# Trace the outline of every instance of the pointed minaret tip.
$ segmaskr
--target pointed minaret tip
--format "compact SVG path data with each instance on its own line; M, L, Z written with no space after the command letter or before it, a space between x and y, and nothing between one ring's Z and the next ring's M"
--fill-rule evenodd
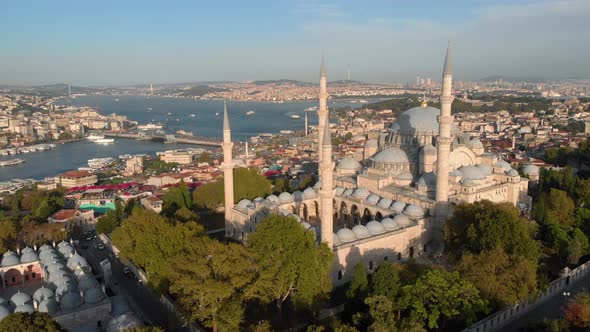
M443 72L443 76L450 75L452 75L451 58L451 49L450 42L449 40L445 59L444 68Z
M324 51L322 51L322 57L321 64L320 77L326 77L325 60Z
M324 124L323 140L322 142L323 146L331 146L332 144L330 128L329 121L329 116L326 116L325 125Z
M228 116L226 102L224 99L224 118L223 129L226 130L230 130L230 128Z

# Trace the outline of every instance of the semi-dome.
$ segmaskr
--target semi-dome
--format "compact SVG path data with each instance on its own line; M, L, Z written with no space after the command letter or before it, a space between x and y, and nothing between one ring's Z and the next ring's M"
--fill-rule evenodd
M358 239L361 239L366 238L370 236L370 233L366 226L360 225L355 225L352 229L352 231Z
M337 234L335 233L333 233L333 242L334 246L336 246L341 244L340 240Z
M476 166L468 165L464 165L466 166L463 166L458 169L461 173L462 177L462 179L467 180L480 180L485 178L486 176L483 170L480 168Z
M533 164L527 164L523 169L523 174L528 175L539 175L539 167Z
M372 205L376 205L379 201L381 198L381 197L375 194L372 194L368 196L366 200L366 203Z
M440 109L428 106L425 107L419 106L408 110L399 115L394 123L390 127L390 132L408 135L413 135L419 133L437 135L439 130L438 116L440 115ZM457 127L453 122L452 127L452 132L455 133L459 132Z
M417 185L421 185L432 186L436 185L436 174L433 172L427 172L422 175L416 183Z
M338 196L342 196L342 193L343 195L345 189L341 187L336 187L336 189L334 189L334 195Z
M411 173L407 172L403 172L397 175L396 174L396 179L403 180L413 180L413 175Z
M407 154L401 149L397 147L390 147L378 153L371 159L376 162L389 163L410 163Z
M32 300L31 296L18 290L10 299L11 304L16 307L21 306L27 304L32 304Z
M392 200L388 198L385 197L381 199L377 205L382 208L385 209L390 208L388 207L392 204Z
M483 148L483 144L482 143L478 138L475 138L469 141L469 145L473 148Z
M411 221L408 217L408 216L401 214L397 214L393 219L394 222L398 225L402 227L406 227L410 226L412 222Z
M342 196L348 196L353 194L353 189L347 189L343 192Z
M343 228L339 230L336 233L339 238L341 243L346 243L354 241L357 239L355 233L351 230L347 228Z
M511 170L508 170L506 174L509 176L519 176L519 175L518 171L514 169L509 169Z
M390 209L396 213L402 213L405 207L406 207L406 203L399 201L397 201L392 203Z
M362 166L358 161L351 157L345 157L337 164L337 169L346 170L352 170L356 171L362 168Z
M7 251L3 256L0 264L4 267L16 265L20 264L20 260L18 256L13 252L11 251Z
M278 198L281 204L290 203L294 202L293 194L292 196L289 192L284 192L280 194Z
M366 147L378 147L378 141L375 139L369 139L365 144Z
M407 206L404 211L404 214L412 218L420 218L424 216L424 210L419 205L415 204L411 204Z
M305 199L312 199L317 198L317 194L315 190L313 188L309 187L310 188L307 188L303 191L303 195Z
M81 305L82 303L82 299L79 293L77 292L73 292L65 294L60 298L60 299L59 303L62 309L72 309L77 307Z
M266 199L269 203L274 204L278 204L279 202L279 198L275 195L269 195Z
M364 199L368 197L370 194L370 192L365 188L358 188L354 190L353 195L355 197L360 199Z
M385 227L379 222L374 220L369 222L366 225L366 227L371 234L375 235L384 233L386 231Z
M95 304L100 302L105 298L105 294L100 287L94 287L84 292L83 291L84 303Z
M42 286L43 287L38 288L33 294L33 299L39 302L40 302L45 299L53 298L55 297L54 293L50 288Z
M14 313L33 313L34 311L34 307L30 304L23 304L25 305L18 306L14 309Z
M54 298L48 298L50 299L45 299L39 302L38 311L40 312L44 312L49 314L53 314L59 310L59 308L58 304Z
M386 230L395 230L400 228L400 226L392 219L388 217L389 218L384 218L381 222L381 223Z
M22 254L20 259L21 263L27 263L34 262L39 260L39 258L37 255L34 251L30 251Z

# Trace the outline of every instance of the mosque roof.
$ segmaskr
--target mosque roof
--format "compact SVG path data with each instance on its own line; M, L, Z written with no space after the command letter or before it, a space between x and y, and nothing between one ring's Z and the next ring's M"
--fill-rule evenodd
M361 239L366 238L370 236L370 233L368 229L363 225L355 225L352 229L352 231L358 239Z
M347 228L343 228L339 230L336 233L339 238L341 243L346 243L354 241L357 239L355 233L351 230Z
M395 230L400 228L400 227L393 219L389 218L384 218L381 222L381 223L387 231L388 230Z
M395 122L391 125L389 130L392 132L408 135L413 135L419 133L429 133L437 135L439 130L438 116L440 115L440 109L429 106L423 107L422 105L408 110L399 115ZM459 132L459 128L453 123L452 126L452 132L455 134Z
M410 163L407 154L401 149L397 147L391 147L377 153L372 159L376 162L393 163Z
M303 193L304 198L308 199L317 198L317 194L316 192L313 188L309 187L304 190Z
M419 205L415 204L409 204L404 210L404 214L412 218L420 218L424 216L424 210Z
M374 235L383 233L386 231L385 228L380 222L374 220L369 222L366 225L366 227L370 233Z
M527 164L523 169L523 173L526 175L538 175L539 173L539 167L535 165L531 164Z
M402 213L405 207L406 207L406 203L400 201L396 201L391 204L390 209L397 213Z
M346 170L356 170L354 171L361 169L362 165L356 160L351 157L345 157L337 164L337 169Z
M282 192L278 197L280 203L282 204L286 203L290 203L294 202L294 200L293 195L287 192Z

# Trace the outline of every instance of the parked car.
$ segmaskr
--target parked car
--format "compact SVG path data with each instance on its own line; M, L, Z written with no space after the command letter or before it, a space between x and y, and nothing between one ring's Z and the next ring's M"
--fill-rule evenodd
M105 248L104 244L100 243L97 245L97 249L100 250L104 250Z

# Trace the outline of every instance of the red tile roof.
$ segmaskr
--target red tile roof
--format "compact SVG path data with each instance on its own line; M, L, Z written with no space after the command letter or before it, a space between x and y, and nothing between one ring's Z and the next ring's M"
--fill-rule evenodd
M63 173L58 176L61 178L79 178L88 177L93 175L93 173L86 171L78 171L74 170L72 171L68 171Z
M55 213L51 216L52 219L59 220L67 220L73 218L76 214L77 210L73 209L63 209Z

